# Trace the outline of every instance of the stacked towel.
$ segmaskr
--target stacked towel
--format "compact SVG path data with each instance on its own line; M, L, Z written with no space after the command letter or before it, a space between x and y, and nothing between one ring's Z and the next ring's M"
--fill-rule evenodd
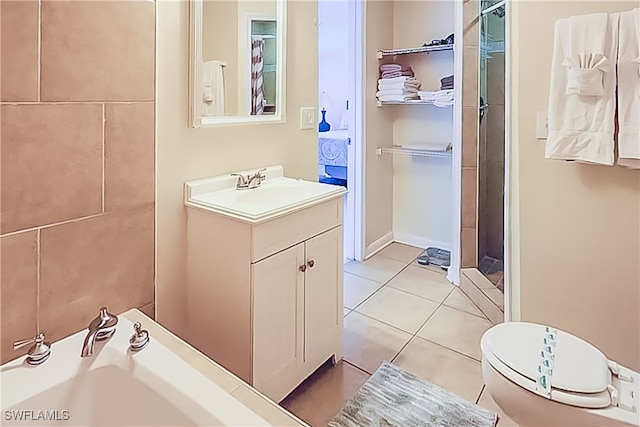
M454 90L441 90L439 91L430 91L432 92L424 91L419 91L418 94L421 100L429 102L438 107L445 107L454 105Z
M545 157L553 159L573 160L589 163L613 165L614 159L614 125L616 81L615 62L618 34L618 17L602 13L575 16L557 21L555 27L548 115L549 132L545 149Z
M418 91L421 85L419 81L412 77L406 76L399 76L401 77L387 78L382 78L378 80L378 91L376 94L380 101L391 101L402 102L412 100L419 100Z
M450 90L454 89L454 77L452 74L451 76L447 76L441 79L441 90Z
M393 78L405 76L408 77L414 77L414 73L411 67L400 64L394 63L389 64L383 64L379 67L381 78Z
M617 65L618 83L618 122L619 126L618 137L618 156L617 165L640 169L640 7L630 11L618 14L619 18L619 45Z

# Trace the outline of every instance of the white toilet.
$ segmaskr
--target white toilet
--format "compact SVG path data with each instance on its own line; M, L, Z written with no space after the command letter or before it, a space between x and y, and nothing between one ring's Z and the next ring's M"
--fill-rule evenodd
M568 333L543 325L519 322L497 324L485 332L481 340L483 378L490 395L506 414L522 427L539 426L592 426L596 427L640 426L640 374L606 359L604 354L592 345Z

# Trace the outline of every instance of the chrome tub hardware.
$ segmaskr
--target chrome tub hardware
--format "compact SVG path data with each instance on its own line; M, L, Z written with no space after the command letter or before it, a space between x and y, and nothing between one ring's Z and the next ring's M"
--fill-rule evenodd
M237 176L236 189L247 189L258 188L261 184L266 178L266 175L262 172L266 172L266 168L262 168L253 174L254 175L249 174L245 176L241 174L237 173L232 173L231 176Z
M94 344L96 340L100 341L110 338L115 333L116 329L115 327L118 322L117 316L108 312L106 307L101 307L99 314L96 318L91 321L88 327L88 332L84 341L81 353L81 357L87 357L93 355Z
M45 342L45 336L43 332L41 332L35 337L17 341L13 343L13 349L17 350L30 344L34 344L29 349L27 353L26 362L27 364L35 366L41 364L49 358L51 351L51 345L49 342Z
M136 322L134 325L134 334L130 337L129 341L130 345L129 347L131 351L138 351L145 347L149 342L149 334L147 330L141 330L142 326L140 322Z

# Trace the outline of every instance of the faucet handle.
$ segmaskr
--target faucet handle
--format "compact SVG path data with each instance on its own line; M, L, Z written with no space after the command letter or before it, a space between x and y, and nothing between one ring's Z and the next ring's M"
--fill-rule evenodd
M27 354L26 362L31 365L38 365L47 360L50 355L51 349L51 345L49 342L45 342L45 336L43 332L39 333L34 337L17 341L13 343L13 349L17 350L30 344L33 344L28 351Z
M147 330L142 330L142 326L140 322L136 322L134 325L134 334L131 336L129 341L130 345L130 349L133 351L138 351L145 347L149 342L149 334Z

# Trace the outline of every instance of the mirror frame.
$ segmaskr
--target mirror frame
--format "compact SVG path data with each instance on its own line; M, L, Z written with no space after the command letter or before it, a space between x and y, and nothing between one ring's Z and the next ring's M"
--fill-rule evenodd
M203 20L203 2L212 0L190 0L190 25L189 58L189 126L193 128L197 128L210 126L275 123L282 123L286 121L286 89L285 85L286 79L286 28L287 24L286 7L286 0L276 0L276 18L277 22L276 35L277 57L276 96L276 110L274 114L254 116L250 115L220 116L202 116L202 96L204 92L203 71L203 57L202 53L203 41L202 36Z

